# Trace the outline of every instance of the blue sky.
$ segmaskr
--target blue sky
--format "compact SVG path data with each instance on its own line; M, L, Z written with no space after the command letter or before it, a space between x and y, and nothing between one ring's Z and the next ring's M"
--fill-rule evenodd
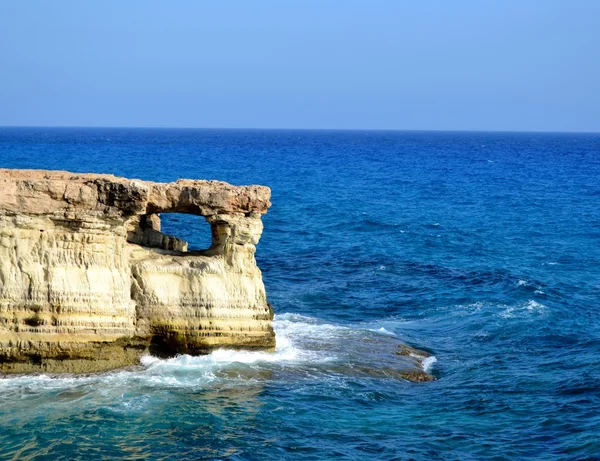
M411 0L280 0L208 1L196 0L158 1L0 0L0 125L51 126L82 126L372 129L571 131L600 131L600 0Z

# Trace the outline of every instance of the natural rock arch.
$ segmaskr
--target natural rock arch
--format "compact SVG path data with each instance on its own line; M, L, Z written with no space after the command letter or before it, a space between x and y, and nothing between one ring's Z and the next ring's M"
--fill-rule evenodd
M271 323L273 314L267 302L261 275L254 258L255 247L262 232L261 216L269 207L270 190L263 186L238 187L216 181L181 180L171 183L158 183L120 178L110 175L80 174L56 171L0 169L0 371L10 372L41 371L96 371L137 363L140 356L150 350L164 355L206 353L217 346L274 349L275 341ZM212 245L204 251L187 251L185 240L162 234L158 217L161 213L188 213L204 217L211 227Z

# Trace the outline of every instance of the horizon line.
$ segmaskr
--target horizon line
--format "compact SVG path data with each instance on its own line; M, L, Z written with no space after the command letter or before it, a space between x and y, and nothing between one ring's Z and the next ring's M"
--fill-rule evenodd
M411 132L468 133L521 133L525 134L529 133L536 134L600 134L600 131L571 131L549 130L516 130L494 129L410 129L388 128L269 128L247 127L198 127L184 126L180 127L172 126L121 126L99 125L95 126L73 125L0 125L0 128L30 128L53 129L129 129L152 130L209 130L232 131L327 131L354 132Z

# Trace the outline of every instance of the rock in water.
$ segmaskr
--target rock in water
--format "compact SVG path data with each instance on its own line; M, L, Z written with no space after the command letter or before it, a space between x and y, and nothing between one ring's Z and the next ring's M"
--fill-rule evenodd
M157 183L97 174L80 174L58 171L0 169L0 371L16 373L31 372L94 372L135 364L144 352L167 357L182 353L201 354L220 347L274 350L273 313L267 301L261 273L253 256L262 232L261 216L270 206L270 188L262 186L236 186L216 181L181 180L171 183ZM187 242L160 232L160 213L188 213L204 217L211 227L213 245L205 251L187 251Z

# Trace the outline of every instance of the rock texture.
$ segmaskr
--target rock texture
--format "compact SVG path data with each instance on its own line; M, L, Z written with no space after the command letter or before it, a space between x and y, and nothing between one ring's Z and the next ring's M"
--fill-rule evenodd
M409 357L413 359L418 368L415 370L409 370L401 372L401 377L410 381L419 382L424 382L433 381L437 378L425 371L424 366L424 361L432 356L431 354L423 350L417 349L404 344L398 346L396 354L400 356Z
M215 181L179 180L173 183L156 183L105 175L33 170L0 170L0 372L92 372L136 364L143 353L168 356L180 353L201 354L218 347L233 347L273 349L276 343L271 323L273 314L253 255L262 231L261 215L270 207L270 189L262 186L238 187ZM197 215L211 224L212 246L204 251L187 252L187 242L160 232L160 213L185 213Z

